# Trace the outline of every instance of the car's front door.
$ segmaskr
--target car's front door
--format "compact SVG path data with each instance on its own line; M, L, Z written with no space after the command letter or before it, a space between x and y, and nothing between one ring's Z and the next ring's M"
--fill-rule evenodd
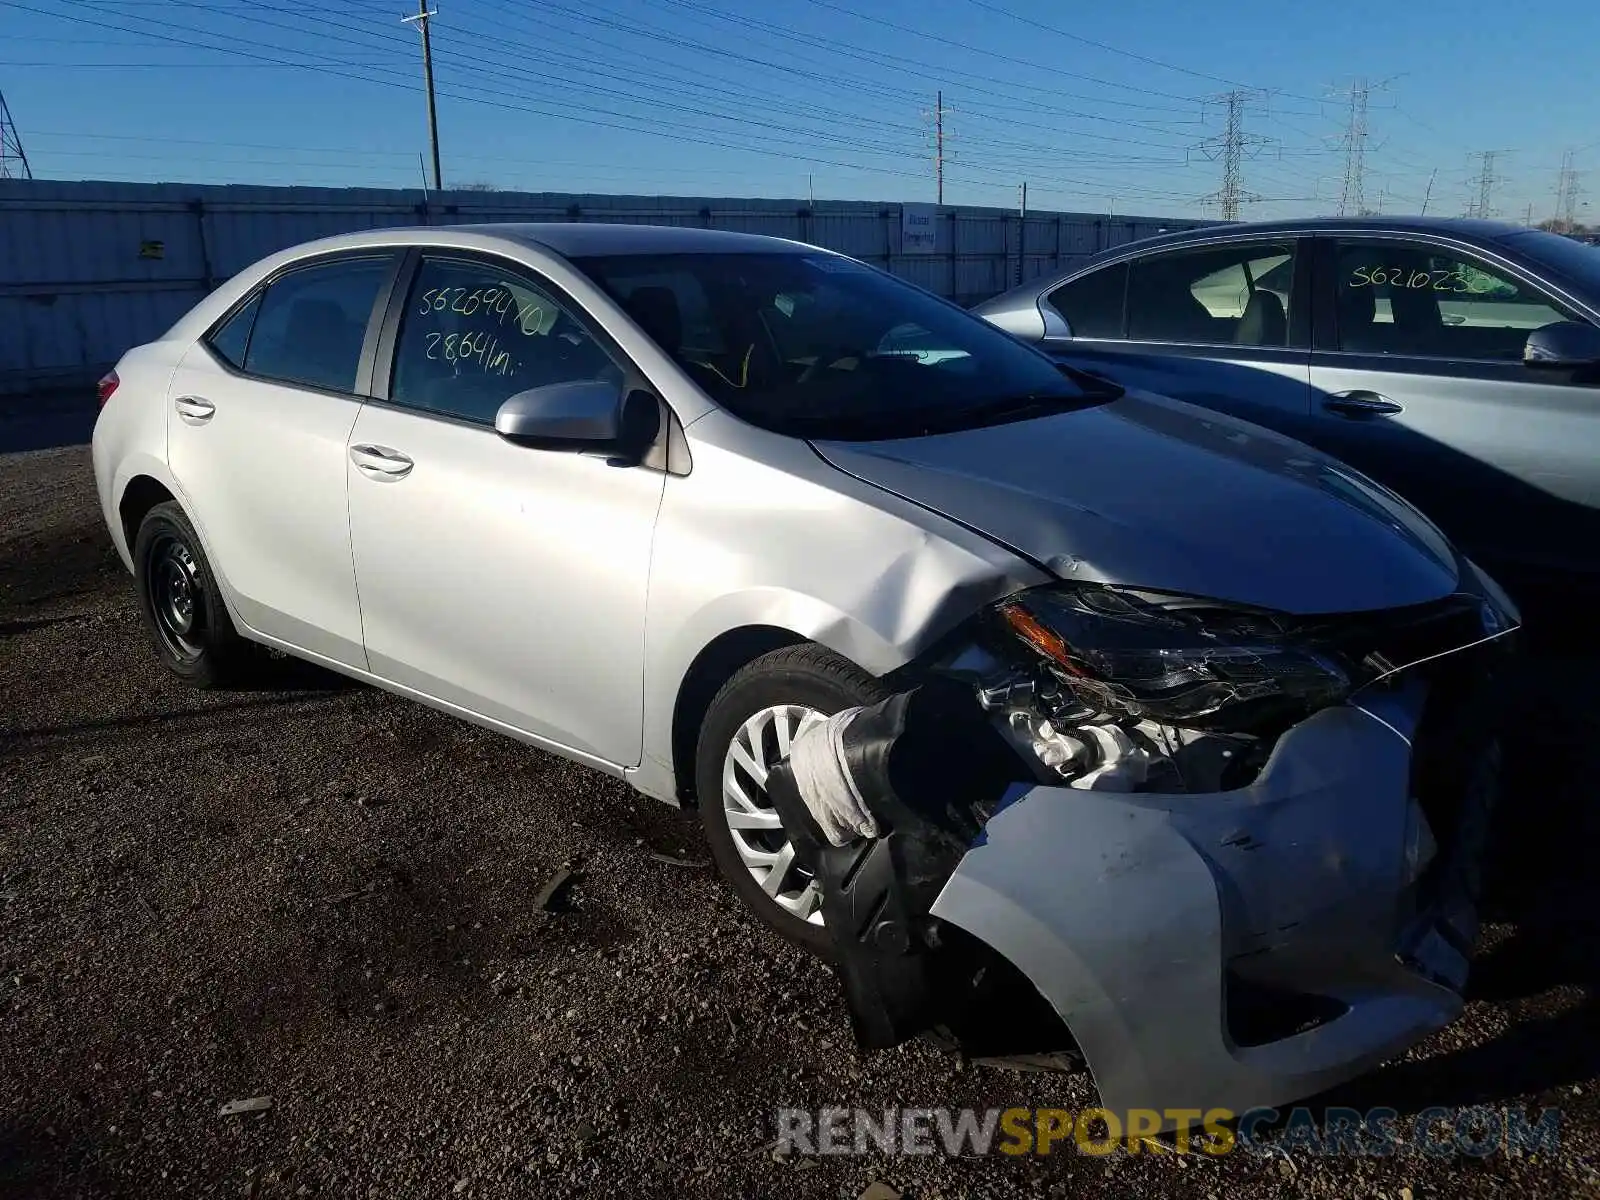
M1302 434L1309 414L1308 368L1310 321L1305 295L1309 277L1297 238L1281 237L1229 241L1155 252L1101 268L1056 288L1042 301L1062 316L1070 330L1070 338L1046 341L1046 348L1090 369L1100 368L1123 384L1173 396L1295 434Z
M1417 238L1366 236L1317 240L1315 346L1312 361L1314 441L1414 501L1474 557L1507 566L1600 569L1600 388L1592 377L1526 367L1521 358L1530 331L1559 320L1582 319L1513 264L1489 254Z
M596 378L631 387L632 369L593 322L532 272L505 261L424 253L385 324L376 390L381 399L363 406L349 439L349 511L366 649L373 673L388 681L600 762L631 767L640 758L644 615L651 546L665 475L649 466L621 467L601 457L518 446L497 435L493 420L502 401L530 387Z
M186 354L172 377L168 397L168 461L215 566L232 590L238 617L254 631L346 666L365 667L346 506L345 446L372 373L371 347L376 341L375 309L399 258L396 254L365 252L315 260L282 272L252 293Z

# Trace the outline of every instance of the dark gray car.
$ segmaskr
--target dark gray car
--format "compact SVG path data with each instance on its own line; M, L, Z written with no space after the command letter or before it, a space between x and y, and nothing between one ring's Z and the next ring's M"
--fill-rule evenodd
M1600 251L1558 235L1485 221L1415 218L1362 218L1215 226L1141 241L1108 251L1062 274L1036 280L976 307L987 320L1126 385L1157 391L1267 425L1328 451L1412 499L1476 558L1512 571L1545 568L1600 576Z

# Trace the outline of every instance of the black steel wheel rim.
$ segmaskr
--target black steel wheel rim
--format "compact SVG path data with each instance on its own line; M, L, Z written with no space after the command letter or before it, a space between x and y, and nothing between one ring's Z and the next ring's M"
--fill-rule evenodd
M203 650L204 591L195 554L182 538L171 534L162 534L154 540L147 554L146 587L158 635L167 649L180 660L190 662L197 660Z

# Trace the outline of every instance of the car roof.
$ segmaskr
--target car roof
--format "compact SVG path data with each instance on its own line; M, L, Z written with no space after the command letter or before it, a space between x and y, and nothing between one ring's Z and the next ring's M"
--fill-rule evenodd
M394 227L337 235L292 248L295 255L383 245L460 246L521 245L546 249L564 257L611 255L692 253L828 253L813 247L776 237L698 227L586 222L508 222Z
M1317 217L1258 222L1222 223L1195 227L1123 244L1096 256L1108 258L1135 250L1142 250L1222 237L1248 237L1278 234L1314 235L1320 233L1429 233L1488 240L1498 240L1510 234L1525 231L1523 226L1483 219L1416 216L1364 216L1360 217Z

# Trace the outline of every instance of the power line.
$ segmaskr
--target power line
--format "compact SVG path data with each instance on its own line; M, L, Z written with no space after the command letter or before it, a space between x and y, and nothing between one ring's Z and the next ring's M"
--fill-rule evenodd
M1021 15L988 0L968 0L978 7L1044 31L1130 59L1212 82L1225 84L1232 90L1260 90L1248 84L1184 67L1108 44L1033 18ZM1315 97L1294 96L1294 98L1319 103ZM1161 92L1150 91L1156 95L1169 95ZM1130 85L1110 84L1125 87Z
M967 43L852 9L829 0L810 0L811 4L860 20L962 51L970 55L976 51ZM1192 97L1118 82L1063 69L1058 66L1045 67L993 51L977 50L979 54L1016 65L1048 70L1055 74L1083 80L1100 86L1113 88L1180 101L1192 100Z
M590 105L565 107L577 109L576 113L447 91L441 88L439 94L469 103L510 111L566 119L588 125L639 134L641 121L662 125L633 113L620 113ZM295 62L262 54L258 50L211 44L202 48L280 64L298 66L305 70L410 91L415 85L392 78L336 70L324 63ZM795 156L794 150L738 143L672 130L671 134L677 141L792 161ZM147 32L94 19L41 9L11 0L13 7L40 14L125 33ZM916 172L884 167L873 167L810 155L808 161L855 171L911 178L922 177ZM161 37L163 42L193 45L194 30L159 22L177 30L185 36L182 40L169 36ZM276 45L268 45L272 49L288 53L325 57L314 52ZM627 120L627 124L602 119L592 114L597 112ZM237 41L241 39L214 32L209 36ZM486 88L469 88L473 91L486 92ZM553 107L561 102L547 101Z
M754 28L765 29L786 40L829 47L835 53L919 79L925 83L944 84L950 77L975 81L964 84L966 91L1017 104L1016 91L1025 90L1056 97L1060 90L1010 80L1003 85L1014 90L1012 94L997 90L993 77L957 70L936 70L916 60L877 51L869 51L809 35L736 14L716 12L720 18ZM564 19L601 26L700 53L710 54L798 76L813 86L818 79L816 70L735 52L639 22L633 15L596 15L594 11L553 10ZM898 29L972 53L972 49L954 41L843 8L823 0L811 1L873 23ZM1149 131L1165 132L1158 123L1106 116L1052 106L1064 115ZM865 89L859 77L835 76L835 81L858 90L881 89L883 84L867 80ZM1037 112L1045 102L1020 98ZM1008 60L1039 68L1022 60ZM671 0L682 6L689 0ZM1057 71L1070 76L1073 72Z

